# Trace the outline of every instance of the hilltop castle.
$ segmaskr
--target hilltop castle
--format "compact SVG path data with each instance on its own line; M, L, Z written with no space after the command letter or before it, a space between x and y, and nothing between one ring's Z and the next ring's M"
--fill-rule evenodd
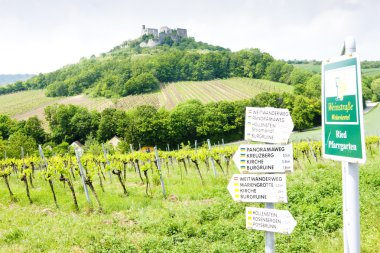
M146 42L139 43L141 47L154 47L154 46L162 44L165 39L165 38L170 37L173 41L177 41L180 38L186 38L187 36L187 29L180 28L174 29L172 29L166 26L164 26L160 28L160 32L158 32L158 29L154 28L146 28L145 25L142 25L142 29L141 36L148 35L152 35L154 39L150 39Z

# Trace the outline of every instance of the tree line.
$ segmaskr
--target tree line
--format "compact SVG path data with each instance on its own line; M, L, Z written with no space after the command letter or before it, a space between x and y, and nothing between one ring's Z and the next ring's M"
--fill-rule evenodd
M190 100L179 105L170 111L163 108L158 109L152 106L144 105L132 110L126 111L109 108L101 112L91 111L83 107L71 105L56 105L48 106L45 110L45 116L50 129L49 134L44 130L41 121L36 117L32 117L27 120L16 121L5 115L0 115L0 156L5 156L4 151L7 152L8 157L20 157L20 147L30 154L37 151L37 144L47 143L53 147L59 145L66 148L72 141L105 143L114 136L122 138L125 143L136 146L156 146L164 148L169 144L173 147L181 143L193 143L195 139L200 143L209 139L217 141L223 138L226 142L240 140L244 134L245 110L247 106L289 108L296 129L301 130L315 126L320 125L320 100L290 93L262 93L252 99L229 102L223 101L204 104L197 100Z

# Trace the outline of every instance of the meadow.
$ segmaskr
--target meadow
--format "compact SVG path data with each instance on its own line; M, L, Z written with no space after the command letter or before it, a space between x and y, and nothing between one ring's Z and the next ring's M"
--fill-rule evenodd
M293 64L296 68L300 68L303 69L308 70L314 73L321 73L321 65L316 65L312 63L305 63L303 64ZM380 74L380 68L367 68L363 69L362 67L362 73L363 75L372 77L379 76Z
M380 107L378 103L377 105L364 115L364 125L365 135L367 136L374 135L379 136L380 133L378 120L380 116ZM322 132L320 131L322 131L321 127L318 127L313 129L309 129L305 131L299 132L293 132L290 137L291 141L313 140L321 140Z

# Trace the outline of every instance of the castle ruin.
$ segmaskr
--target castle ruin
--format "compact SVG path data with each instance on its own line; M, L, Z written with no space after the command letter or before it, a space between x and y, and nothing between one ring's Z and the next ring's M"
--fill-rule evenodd
M141 36L148 35L148 36L152 34L153 38L148 40L141 43L140 44L141 47L154 47L154 46L162 44L164 42L165 38L170 37L173 41L177 41L180 38L187 38L187 29L180 28L174 29L172 29L166 26L161 27L159 33L157 28L146 28L145 25L142 25L142 29Z

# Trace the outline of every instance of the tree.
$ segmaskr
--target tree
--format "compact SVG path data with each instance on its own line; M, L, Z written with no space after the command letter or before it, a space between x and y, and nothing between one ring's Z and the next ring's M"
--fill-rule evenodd
M308 97L311 98L316 98L320 99L321 97L321 77L319 74L315 74L306 82L304 91L303 95Z
M100 117L99 126L97 132L97 137L98 141L102 142L106 142L106 141L111 139L113 136L118 135L120 131L119 132L120 121L121 123L124 117L125 119L125 113L112 108L106 108L100 115L101 119ZM119 136L123 136L125 135L121 135Z
M278 82L281 79L282 75L282 71L283 67L286 63L283 61L272 61L266 69L266 75L265 73L266 79L267 79Z
M124 95L137 94L138 94L154 90L159 88L159 82L156 77L155 77L150 73L143 73L141 74L133 77L126 82Z
M51 130L52 134L51 133L52 138L56 143L60 143L63 141L70 143L78 140L84 142L89 135L95 136L97 131L100 118L99 114L96 112L89 112L86 108L78 106L70 105L55 105L45 108L45 116Z
M372 102L373 101L375 102L380 101L380 78L373 80L371 84L371 87L373 94Z
M46 138L46 134L43 128L42 127L42 122L35 116L31 117L25 122L24 128L26 135L31 136L37 143L41 144L45 142Z
M48 86L46 92L45 91L46 96L51 97L64 96L68 96L69 94L68 86L65 82L61 81L56 81Z
M294 106L294 107L291 114L292 120L293 120L295 129L299 130L303 131L302 130L313 127L313 126L317 120L316 117L320 118L320 103L319 103L315 100L299 95L295 97Z
M10 136L8 140L6 151L7 151L7 155L8 157L21 158L21 146L23 149L25 158L28 154L30 156L36 154L37 152L37 145L35 141L32 137L28 136L24 133L20 131L18 131Z
M180 104L175 108L171 111L169 119L169 129L172 142L177 144L183 142L192 141L196 139L197 135L197 127L200 123L201 117L204 113L204 108L200 101L196 100L190 100L181 104Z
M0 115L0 137L3 139L8 139L8 138L12 132L12 130L16 124L9 116L5 115Z
M305 84L308 79L312 76L312 72L302 69L298 68L294 68L294 69L291 73L289 78L290 80L290 84L294 85L299 84Z

